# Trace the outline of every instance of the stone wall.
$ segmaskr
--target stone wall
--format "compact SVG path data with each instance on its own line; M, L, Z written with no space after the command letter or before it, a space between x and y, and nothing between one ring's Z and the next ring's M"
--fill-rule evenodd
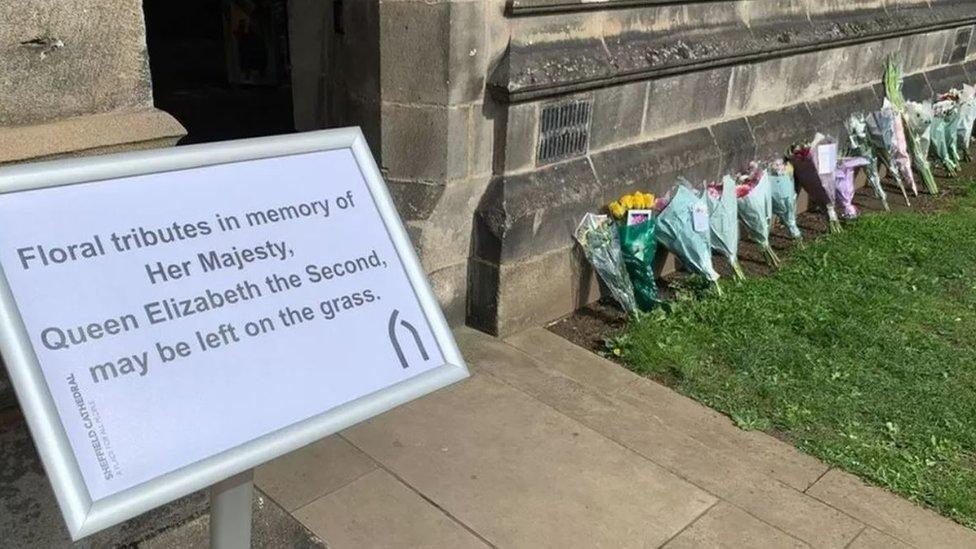
M570 0L518 0L489 3L488 38L491 62L486 87L494 141L492 177L475 213L467 294L468 324L501 335L563 316L596 297L596 282L570 237L582 214L636 188L665 191L680 174L697 180L714 178L750 159L780 155L791 141L811 138L815 130L841 134L848 113L877 108L883 96L880 84L886 54L901 51L907 74L905 95L918 99L976 79L976 45L972 45L976 12L968 1L885 1L679 2L613 0L599 7ZM537 156L541 108L573 99L593 104L587 152L552 164L539 164Z
M0 4L0 163L64 155L174 144L185 133L181 125L168 115L153 108L141 0L21 0Z
M19 0L0 3L0 164L81 154L89 154L172 145L185 134L183 127L173 118L153 106L141 0ZM4 368L0 368L0 409L13 405L14 399Z
M815 130L839 133L849 111L878 107L883 60L889 52L902 51L907 72L906 93L919 98L976 76L975 13L969 0L778 0L746 1L684 0L406 0L327 1L333 22L299 49L309 61L319 52L320 85L306 99L305 111L328 114L306 126L363 125L448 319L502 335L561 316L597 297L597 282L572 244L571 233L581 215L638 186L661 192L678 176L713 178L751 158L778 154L794 139L810 138ZM580 99L593 105L588 141L582 154L551 163L538 161L541 108ZM311 0L292 1L317 6L308 12L314 20L322 6Z

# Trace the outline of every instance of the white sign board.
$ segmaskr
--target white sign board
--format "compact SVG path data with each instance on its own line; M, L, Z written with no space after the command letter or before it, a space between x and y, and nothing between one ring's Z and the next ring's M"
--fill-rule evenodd
M2 351L73 536L85 535L246 469L468 375L379 174L358 130L341 130L0 169L0 266L2 270Z

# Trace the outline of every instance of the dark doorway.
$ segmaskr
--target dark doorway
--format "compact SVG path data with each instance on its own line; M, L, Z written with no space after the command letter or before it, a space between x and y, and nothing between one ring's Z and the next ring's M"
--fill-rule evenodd
M287 0L144 0L147 40L155 106L178 118L189 132L180 144L195 143L295 132L293 117L288 34Z

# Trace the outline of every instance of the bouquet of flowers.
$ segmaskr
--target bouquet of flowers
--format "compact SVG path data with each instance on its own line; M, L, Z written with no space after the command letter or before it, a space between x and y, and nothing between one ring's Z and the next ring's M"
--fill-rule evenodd
M644 312L651 309L658 303L653 264L656 248L654 211L652 210L655 200L654 194L636 192L624 196L608 205L608 209L617 221L619 241L624 264L632 285L637 307Z
M886 95L885 108L891 107L897 114L899 118L895 125L901 124L902 128L900 132L896 129L896 142L899 146L899 155L896 159L896 163L902 171L903 176L909 181L917 197L917 187L911 171L912 163L921 176L928 191L932 194L938 194L938 188L928 160L928 147L924 145L919 134L909 120L908 102L904 99L902 92L903 81L899 54L891 54L887 60L884 80ZM906 147L900 147L903 139Z
M765 170L753 163L749 172L739 175L736 187L739 217L746 229L746 235L754 242L759 245L768 264L774 267L779 267L780 261L770 244L769 238L772 219L772 197L770 181Z
M907 123L907 127L917 136L918 150L922 154L927 158L931 148L932 128L934 120L934 112L930 101L919 102L908 101L906 104L906 113L905 118Z
M613 222L605 215L586 213L574 234L588 260L622 309L629 314L636 314L638 310L632 285L622 257L618 234Z
M933 105L934 119L932 130L932 146L941 162L950 175L957 175L959 168L957 140L957 130L959 118L959 111L955 102L950 99L942 99Z
M895 124L898 116L892 109L883 109L870 113L866 118L868 134L872 147L876 153L879 160L883 163L901 191L907 205L911 205L910 201L895 160L897 153L896 136L895 138L896 128Z
M893 118L894 122L896 153L894 160L904 181L907 181L911 188L914 195L918 197L918 190L912 169L912 165L907 136L906 135L904 122L901 114L895 113Z
M835 176L837 192L837 199L840 203L842 208L841 217L848 220L857 218L859 214L858 209L853 204L854 190L854 173L856 168L867 166L870 162L862 157L846 157L839 160Z
M710 227L707 202L704 198L691 190L688 186L679 184L675 189L670 199L657 216L657 240L678 257L684 266L703 276L708 280L714 282L717 290L721 292L718 282L719 276L712 265L710 243Z
M812 202L826 211L830 232L841 232L841 226L835 209L836 189L835 173L837 158L837 144L834 139L818 133L810 145L796 144L792 146L790 155L794 170L794 176L796 181L809 195Z
M792 164L779 160L775 160L767 167L767 177L770 183L771 193L772 212L783 224L796 242L802 242L802 235L797 223L796 209L797 205L797 196L793 174L793 168Z
M868 182L871 186L876 196L881 202L885 211L890 211L886 193L882 187L880 175L877 165L877 157L871 145L867 127L867 123L863 114L852 114L846 123L849 136L848 151L850 155L864 158L868 161L864 167ZM928 150L927 140L924 150Z
M976 124L976 87L968 85L964 85L960 97L960 103L959 107L960 119L957 131L957 138L959 149L964 160L968 162L972 160L969 150L974 124Z
M745 277L737 256L739 236L738 212L735 181L729 176L725 176L720 183L707 185L704 193L708 206L709 213L710 241L712 249L722 255L729 261L735 279L741 280Z

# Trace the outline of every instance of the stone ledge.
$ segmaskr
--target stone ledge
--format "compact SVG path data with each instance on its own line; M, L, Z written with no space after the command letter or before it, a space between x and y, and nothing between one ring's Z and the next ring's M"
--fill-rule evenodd
M513 103L572 93L635 81L785 57L811 52L973 25L976 21L971 5L965 2L950 1L931 6L897 7L881 14L872 9L818 15L808 18L806 13L765 19L751 26L744 22L716 25L704 32L700 29L674 29L667 31L628 32L599 39L575 40L571 39L541 44L520 41L516 37L493 71L487 85L491 92L500 102ZM952 55L965 57L970 52L960 43Z
M154 108L141 109L70 118L36 125L0 127L0 164L58 157L88 154L99 154L121 150L148 148L175 144L186 132L182 125L169 114Z

